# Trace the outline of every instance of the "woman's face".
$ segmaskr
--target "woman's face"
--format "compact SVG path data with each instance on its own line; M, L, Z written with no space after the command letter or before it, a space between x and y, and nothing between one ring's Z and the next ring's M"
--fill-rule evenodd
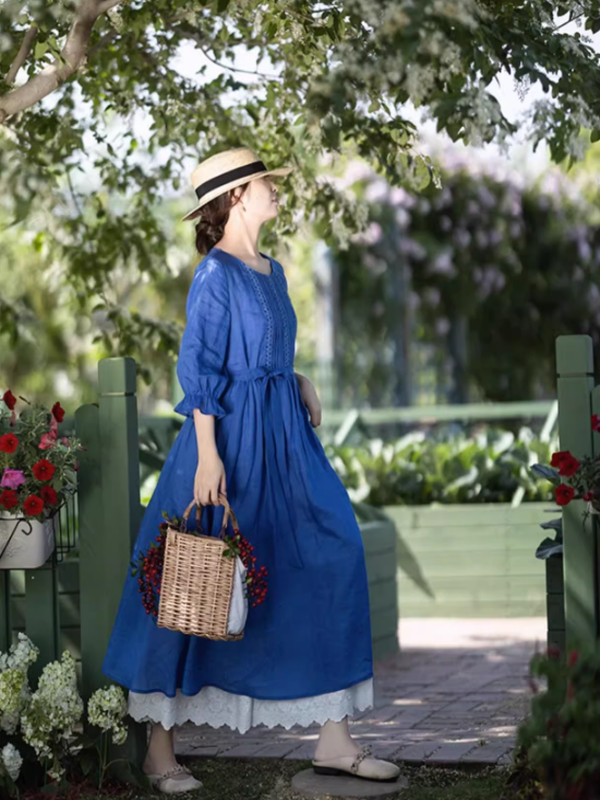
M245 217L252 215L257 221L262 222L276 217L278 213L278 201L277 196L278 188L274 181L268 176L248 182L246 190L242 196L240 205L245 207L246 211L240 210Z

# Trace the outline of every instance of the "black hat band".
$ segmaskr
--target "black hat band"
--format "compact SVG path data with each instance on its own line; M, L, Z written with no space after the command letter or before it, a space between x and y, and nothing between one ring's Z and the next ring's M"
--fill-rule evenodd
M250 164L229 171L198 186L195 190L198 200L212 191L230 183L259 173L268 171L265 165L262 161L257 161Z

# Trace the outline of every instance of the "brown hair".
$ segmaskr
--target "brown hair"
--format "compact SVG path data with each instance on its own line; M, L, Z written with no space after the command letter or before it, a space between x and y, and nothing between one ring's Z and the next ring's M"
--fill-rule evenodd
M242 192L236 201L233 189L217 197L202 207L200 218L195 228L196 234L196 248L199 254L204 255L222 238L232 208L240 201L248 186L247 182L241 186Z

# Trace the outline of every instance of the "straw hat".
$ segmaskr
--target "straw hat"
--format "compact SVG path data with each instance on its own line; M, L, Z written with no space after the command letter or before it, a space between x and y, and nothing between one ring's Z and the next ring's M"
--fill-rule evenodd
M272 170L268 170L263 161L259 159L254 151L245 147L240 147L218 153L200 163L194 170L191 176L192 184L198 199L198 204L193 210L183 217L182 221L189 220L199 216L201 208L210 201L234 188L251 181L268 175L283 176L288 174L292 171L292 167L285 167Z

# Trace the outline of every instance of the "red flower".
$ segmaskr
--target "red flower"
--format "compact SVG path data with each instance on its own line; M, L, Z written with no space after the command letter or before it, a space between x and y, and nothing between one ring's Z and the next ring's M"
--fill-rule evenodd
M8 409L12 411L16 404L16 398L9 389L3 394L2 398Z
M0 436L0 451L7 453L14 453L18 446L19 442L18 438L12 433L8 433Z
M46 504L52 505L56 504L57 500L57 495L55 491L52 487L48 486L44 486L39 493L41 497Z
M598 414L594 414L591 419L592 426L592 430L595 431L600 432L600 418Z
M593 492L590 491L583 494L583 498L582 499L586 502L591 502L593 499Z
M569 451L561 451L553 453L551 460L551 466L555 468L559 468L564 460L569 457L573 458Z
M575 489L561 482L561 484L555 488L555 497L557 504L561 506L565 506L569 504L575 495Z
M37 481L48 481L53 477L56 467L51 462L46 459L42 459L32 466L32 471Z
M2 491L0 495L0 504L4 506L5 509L9 510L14 507L18 504L18 500L17 491L7 489Z
M30 516L35 516L42 512L44 506L44 502L39 496L35 495L29 495L25 500L23 505L25 513Z
M559 475L567 477L573 476L577 471L580 465L579 461L573 456L569 453L570 454L565 455L559 466Z
M57 422L61 423L63 421L65 414L65 410L61 408L60 402L56 402L53 406L51 410L53 415Z
M555 645L550 645L547 649L547 653L548 657L554 660L558 660L561 654L560 649Z
M579 652L577 651L571 651L569 655L568 662L569 667L573 667L577 664L579 657Z

